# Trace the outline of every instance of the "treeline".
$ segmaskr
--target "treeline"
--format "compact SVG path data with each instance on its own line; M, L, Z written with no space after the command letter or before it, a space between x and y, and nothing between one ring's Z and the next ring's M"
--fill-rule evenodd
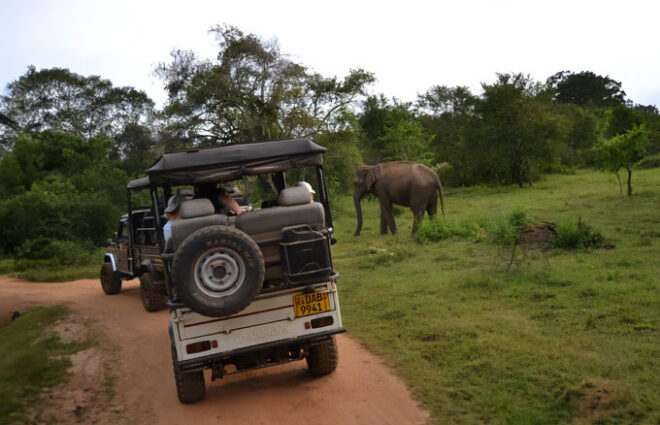
M312 137L330 150L325 158L332 192L350 191L352 174L357 164L409 159L435 167L446 185L505 184L530 185L545 173L562 172L578 167L601 166L614 170L632 164L660 162L660 117L655 106L638 105L627 99L620 82L589 72L559 72L541 83L524 74L497 74L494 82L482 84L482 93L473 93L466 87L433 86L409 103L367 93L376 76L362 69L351 70L344 79L323 76L281 54L278 44L228 26L219 26L211 30L219 45L216 60L200 59L192 51L173 51L170 60L157 65L156 74L162 81L169 97L161 110L145 93L130 87L116 87L109 81L96 76L82 76L65 69L28 69L27 73L9 85L0 100L0 211L0 255L19 255L28 258L50 258L64 240L87 246L100 246L113 231L125 203L124 184L131 178L138 177L161 153L223 144L305 137ZM628 148L634 138L635 149Z

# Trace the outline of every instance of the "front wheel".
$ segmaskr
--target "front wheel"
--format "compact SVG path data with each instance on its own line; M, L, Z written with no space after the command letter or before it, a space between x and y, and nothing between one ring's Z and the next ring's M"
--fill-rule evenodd
M103 290L106 295L112 295L116 294L120 292L122 286L122 282L121 278L118 273L113 270L111 263L104 263L101 267L100 273L100 277L101 285Z
M320 343L310 346L309 353L306 359L310 373L316 376L321 376L329 374L335 371L338 363L338 353L335 336L332 336L331 338Z

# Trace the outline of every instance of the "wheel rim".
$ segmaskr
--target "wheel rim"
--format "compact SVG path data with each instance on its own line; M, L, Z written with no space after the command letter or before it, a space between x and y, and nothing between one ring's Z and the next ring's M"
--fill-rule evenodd
M239 255L233 250L222 248L215 248L212 250L208 251L196 262L194 270L194 277L196 286L205 294L211 297L218 298L229 296L238 290L244 279L246 271L245 263Z

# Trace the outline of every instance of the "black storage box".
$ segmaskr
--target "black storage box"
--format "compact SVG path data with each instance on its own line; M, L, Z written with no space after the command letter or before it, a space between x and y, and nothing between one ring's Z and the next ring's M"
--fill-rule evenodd
M330 254L329 233L326 229L318 226L303 225L299 226L283 228L281 245L282 253L282 263L286 280L291 283L295 283L307 281L319 281L329 278L332 272L332 266Z

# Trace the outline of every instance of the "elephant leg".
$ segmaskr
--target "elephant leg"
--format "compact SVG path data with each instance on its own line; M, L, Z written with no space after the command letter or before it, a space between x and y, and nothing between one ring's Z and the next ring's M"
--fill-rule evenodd
M396 234L397 230L397 228L393 213L392 214L391 207L390 206L389 218L388 216L389 220L388 226L390 230L393 235Z
M412 235L416 232L420 222L423 220L424 214L427 209L429 198L427 197L419 197L412 200L410 207L413 214L413 218Z
M388 199L384 199L381 196L380 200L381 208L381 227L383 219L388 227L392 234L396 234L397 229L392 210L392 202ZM387 229L386 229L385 233L387 233Z
M426 210L428 214L430 219L434 218L437 212L437 206L438 196L436 191L434 191L434 193L430 198L426 207Z
M424 214L424 210L423 209L420 211L416 211L418 212L413 211L414 219L412 229L412 234L415 234L419 225L419 224L423 219Z
M380 234L383 235L387 234L388 233L388 229L387 220L385 216L385 212L381 210L380 219Z

